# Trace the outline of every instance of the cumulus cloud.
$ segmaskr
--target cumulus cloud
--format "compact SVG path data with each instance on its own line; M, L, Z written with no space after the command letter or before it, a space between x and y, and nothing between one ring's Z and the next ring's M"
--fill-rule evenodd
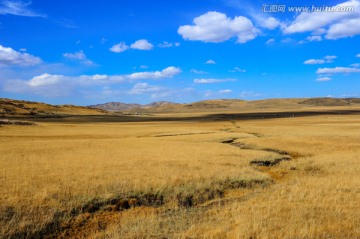
M4 91L16 93L33 93L48 97L64 96L70 94L71 89L86 89L87 87L98 86L105 86L127 82L131 82L135 80L154 80L159 79L172 78L182 71L178 68L171 66L160 71L148 72L139 72L130 74L118 75L101 75L97 74L93 75L69 76L61 75L54 75L45 73L34 77L29 80L7 80L4 85Z
M306 64L323 64L327 61L320 59L310 59L308 60L307 60L303 63Z
M149 42L145 39L140 39L142 40L138 40L129 46L131 47L129 48L140 50L152 50L154 46Z
M35 87L51 85L54 85L58 83L66 77L62 75L51 75L46 73L38 76L33 77L29 82L28 81L29 86Z
M178 47L180 46L180 43L178 42L173 43L165 41L162 43L158 44L158 47L163 48Z
M194 83L201 84L217 83L228 82L232 81L236 81L236 79L224 79L208 78L202 78L200 79L194 79Z
M346 11L323 11L307 12L303 12L298 15L293 22L283 28L283 33L288 34L310 32L316 33L317 35L321 34L325 34L325 39L336 39L341 38L348 37L360 34L360 28L358 27L360 23L360 0L350 0L333 6L335 10L336 9L349 7L353 8Z
M216 64L216 62L215 61L210 59L211 60L208 60L204 63L209 64Z
M46 17L46 15L44 14L38 13L28 7L31 5L31 1L24 2L20 1L1 0L3 1L0 1L0 15L12 15L28 17Z
M322 41L322 36L312 35L314 36L308 36L306 39L306 40L311 42L314 41Z
M68 59L73 60L79 61L81 63L87 65L95 65L95 63L88 59L83 51L82 50L74 53L64 53L63 56Z
M326 63L330 63L334 61L333 60L337 58L337 56L332 55L328 55L323 58L328 62Z
M132 44L129 47L125 42L121 42L112 46L109 50L116 53L120 53L126 51L130 49L141 50L151 50L155 47L152 44L145 39L141 39L141 40L136 41ZM167 43L167 45L162 45L162 47L170 47L169 44L171 44L171 46L178 46L178 43Z
M162 88L158 86L150 85L147 83L138 83L134 85L130 92L130 94L140 94L153 93L158 92L162 90Z
M180 73L181 73L181 69L173 66L166 68L161 71L149 72L140 72L131 74L127 76L127 78L132 80L151 79L156 79L171 78L176 75Z
M125 51L129 49L129 45L128 47L125 42L120 42L120 43L113 45L109 50L116 53L120 53Z
M329 74L346 73L360 73L360 69L356 68L346 67L336 67L332 68L320 68L315 72L318 74Z
M268 18L261 16L263 15L253 15L258 25L264 28L266 28L272 30L278 27L280 24L279 20L273 17L266 17Z
M189 25L179 26L178 33L186 40L199 41L216 43L225 41L235 37L238 43L244 43L253 39L259 34L259 30L255 28L252 22L247 18L242 16L238 16L232 19L228 17L223 13L217 12L208 12L196 18L193 21L194 25Z
M346 19L341 22L334 24L330 26L325 37L328 39L335 39L349 37L360 34L360 17L359 15L357 19Z
M151 99L155 100L156 99L160 99L166 97L170 97L174 95L174 94L178 94L179 92L172 89L169 89L161 86L151 85L147 83L136 83L129 92L129 94L136 95L140 95L149 94L151 98Z
M304 64L319 64L332 63L335 58L336 60L337 56L328 55L323 58L325 59L310 59L305 61Z
M30 66L39 64L42 62L40 58L31 55L27 53L23 53L16 51L11 48L0 45L0 65L17 66Z

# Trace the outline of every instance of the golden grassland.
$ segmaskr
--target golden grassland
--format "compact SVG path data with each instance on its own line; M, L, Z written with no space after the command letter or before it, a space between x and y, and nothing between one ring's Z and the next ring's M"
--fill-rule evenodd
M42 122L35 126L4 126L0 128L0 238L318 238L360 238L360 115L322 115L318 116L256 120L195 121L66 123L56 122Z

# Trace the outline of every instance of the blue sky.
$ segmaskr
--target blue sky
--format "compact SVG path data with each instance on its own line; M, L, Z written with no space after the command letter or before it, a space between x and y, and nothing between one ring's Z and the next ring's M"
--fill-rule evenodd
M227 0L140 1L104 0L100 1L36 0L30 1L0 0L0 97L38 101L56 104L69 104L87 105L112 101L144 103L163 100L178 102L191 102L200 100L220 98L236 98L250 100L268 98L312 97L360 97L360 0L327 1L323 4L318 1L268 0L253 1Z

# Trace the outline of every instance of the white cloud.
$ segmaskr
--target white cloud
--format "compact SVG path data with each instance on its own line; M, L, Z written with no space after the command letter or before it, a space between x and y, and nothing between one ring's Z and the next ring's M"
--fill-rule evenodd
M210 59L211 60L208 60L204 63L209 64L216 64L216 62L215 61Z
M234 67L234 69L229 71L232 72L239 72L243 73L247 71L238 67Z
M328 55L324 57L326 60L332 60L337 58L337 56L332 55Z
M125 51L129 49L129 45L128 47L125 42L120 42L120 43L113 45L109 50L116 53L120 53Z
M16 93L21 94L25 93L27 94L40 95L48 98L65 97L69 95L73 92L73 88L74 89L72 84L58 84L60 83L55 84L55 83L51 84L50 81L52 80L50 75L48 81L50 82L46 82L42 83L40 80L40 85L34 86L30 86L29 83L21 80L17 80L5 81L3 86L3 90L6 92Z
M63 56L68 59L73 60L79 61L81 63L87 65L95 65L95 63L88 59L87 58L84 52L82 50L74 53L64 53Z
M346 73L360 73L360 69L356 68L346 67L337 67L333 68L320 68L315 72L318 74L329 74Z
M271 44L275 42L275 39L272 38L266 41L266 43L267 45Z
M326 63L332 63L335 58L336 60L337 56L332 55L328 55L323 58L326 60Z
M305 61L304 64L317 64L332 63L335 58L336 60L337 56L332 55L328 55L323 58L325 59L310 59Z
M142 40L138 40L132 44L131 44L130 48L140 50L152 50L154 46L145 39L140 39Z
M314 41L322 41L322 36L314 35L312 36L308 36L306 39L306 40L311 42Z
M211 42L215 43L219 42L223 42L232 38L237 38L237 43L244 43L253 39L259 34L259 30L255 28L251 21L247 18L242 16L238 16L232 19L228 17L224 14L219 12L208 12L196 18L193 21L194 25L185 25L179 27L178 32L185 40L194 40L206 42Z
M141 72L133 73L127 76L127 78L132 80L151 79L156 79L171 78L180 73L181 73L181 69L176 67L171 66L171 67L166 68L161 71L149 72Z
M359 57L360 59L360 53L355 56L358 57Z
M62 75L51 75L46 73L32 78L28 83L30 86L35 87L50 85L54 85L58 83L66 77Z
M14 65L23 66L30 66L39 64L42 62L40 58L31 55L27 53L23 53L16 51L11 48L0 45L0 65L5 65L16 66Z
M329 81L332 79L329 77L320 77L315 80L317 81Z
M137 95L150 94L151 99L158 99L166 97L170 97L179 92L160 86L150 85L147 83L138 83L133 86L133 87L129 92L129 94L133 95Z
M134 87L130 90L130 94L140 94L153 93L158 92L162 90L162 88L158 86L150 85L147 83L138 83L133 86Z
M224 79L208 78L203 78L199 79L194 79L194 83L201 84L218 83L227 82L236 81L236 79Z
M199 70L193 69L191 69L191 72L195 74L207 74L207 72Z
M267 17L269 18L262 17L262 15L255 15L253 16L257 22L258 25L264 28L266 28L272 30L276 28L280 25L280 22L276 19L273 17Z
M164 43L158 44L159 47L164 48L176 47L180 46L180 43L179 42L171 43L166 41L162 42Z
M310 59L308 60L307 60L303 63L306 64L323 64L327 61L320 59Z
M108 75L101 75L98 74L94 75L91 77L92 79L97 81L100 80L104 80L108 79Z
M330 26L325 37L328 39L335 39L349 37L360 34L360 17L359 15L357 19L346 19L341 22L334 24Z
M31 5L31 1L26 2L18 1L2 0L0 3L0 15L8 15L6 14L12 15L30 17L46 17L46 15L44 14L38 13L30 9L29 6Z
M159 47L164 48L169 48L173 46L173 43L170 43L165 41L162 43L158 44Z
M356 68L360 67L360 63L355 63L353 64L349 65Z
M323 11L307 12L303 12L298 15L293 22L283 28L283 32L286 34L300 33L307 32L312 32L318 35L321 34L325 34L325 39L336 39L341 38L348 37L360 34L360 28L358 27L360 23L360 0L351 0L338 4L332 8L336 9L350 7L352 8L352 10L344 11Z
M71 94L71 91L77 89L85 90L93 86L107 86L127 82L131 82L135 80L151 80L168 78L172 78L182 71L178 68L171 66L160 71L150 72L142 72L120 75L101 75L97 74L93 75L68 76L62 75L53 75L45 73L34 77L29 80L7 80L4 84L4 91L8 92L38 94L47 97L54 97L63 96Z

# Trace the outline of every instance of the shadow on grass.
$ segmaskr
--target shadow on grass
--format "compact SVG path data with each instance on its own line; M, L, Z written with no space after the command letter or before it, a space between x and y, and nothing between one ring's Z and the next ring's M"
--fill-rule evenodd
M166 116L156 115L152 116L146 115L137 116L119 115L62 115L42 116L38 115L22 117L11 117L11 119L17 119L41 122L64 122L75 123L118 122L170 122L174 121L181 122L191 121L200 122L225 121L234 120L259 120L281 118L288 118L305 117L314 116L337 115L360 115L360 110L324 110L322 111L298 111L276 112L235 113L212 114L208 114L193 116L175 116Z

